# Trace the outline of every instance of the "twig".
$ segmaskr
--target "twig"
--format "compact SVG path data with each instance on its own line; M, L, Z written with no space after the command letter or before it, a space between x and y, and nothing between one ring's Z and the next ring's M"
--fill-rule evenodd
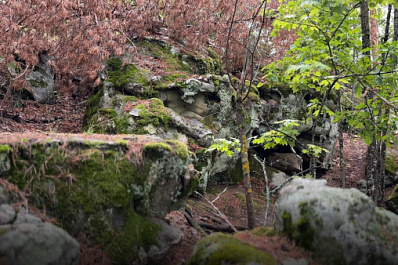
M218 213L223 220L229 225L234 232L238 232L234 226L229 222L227 218L214 204L201 194L199 192L195 191L195 195L196 194L200 196L206 200Z
M195 229L199 232L204 236L205 236L206 238L207 234L194 219L192 216L192 214L188 208L185 208L185 210L184 215L187 220L192 226Z
M265 159L261 160L260 159L257 155L254 155L254 158L261 164L263 171L266 187L266 208L265 217L264 226L267 226L268 222L268 216L270 200L270 193L269 188L268 177L266 172L265 163Z
M217 196L217 197L210 202L214 203L219 199L221 195L227 191L227 187L218 195Z

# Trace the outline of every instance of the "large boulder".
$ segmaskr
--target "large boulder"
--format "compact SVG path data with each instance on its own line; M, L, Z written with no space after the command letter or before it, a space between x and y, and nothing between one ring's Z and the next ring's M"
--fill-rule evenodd
M159 260L171 244L181 240L181 233L175 231L162 221L170 211L178 209L183 206L188 195L193 192L197 182L196 172L189 163L190 154L186 145L176 140L163 140L157 137L147 135L137 136L126 135L122 138L107 136L83 135L70 136L61 134L48 136L38 135L27 135L28 139L18 139L14 142L0 145L1 150L7 146L13 150L7 153L12 162L8 171L3 172L3 178L16 186L8 192L13 193L17 187L28 192L27 200L29 204L43 210L47 217L56 219L68 233L75 237L85 232L90 243L102 247L114 264L146 264ZM4 202L13 203L19 201L18 193L11 195L7 195Z
M0 263L4 264L13 265L31 264L32 265L49 265L53 264L68 265L74 265L78 264L80 249L78 242L66 232L60 228L47 222L43 222L38 218L23 211L15 212L13 208L5 203L0 206Z
M301 246L314 252L319 261L323 264L398 264L398 216L384 209L376 207L372 200L357 189L343 189L328 187L325 180L300 179L295 179L281 190L275 207L276 219L275 228L280 231L284 231Z

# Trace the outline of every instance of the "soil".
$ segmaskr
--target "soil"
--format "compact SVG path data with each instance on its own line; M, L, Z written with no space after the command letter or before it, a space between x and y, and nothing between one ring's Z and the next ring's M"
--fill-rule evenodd
M32 101L23 101L24 108L0 108L0 132L10 137L15 133L30 133L34 134L43 133L80 133L86 99L73 99L70 94L60 94L56 105L42 105ZM229 221L239 230L246 230L246 219L244 189L243 185L230 186L210 185L204 199L199 196L188 198L187 207L193 219L198 223L216 227L222 230L230 229L223 218L217 213L217 209L224 214ZM185 210L171 212L167 217L170 224L181 229L184 233L184 237L181 242L171 247L168 253L159 264L170 265L178 265L187 263L195 245L204 235L192 227L185 216ZM293 257L297 259L304 258L311 264L317 264L311 260L310 255L294 245L292 241L281 235L275 235L264 240L264 237L257 237L244 232L236 235L242 240L275 256L279 265L288 257ZM366 145L357 137L344 135L344 148L346 180L346 188L355 188L358 181L365 178L365 171ZM264 225L265 217L265 185L262 179L255 178L252 180L253 188L256 225L260 226ZM83 234L79 239L82 246L82 258L79 264L109 264L109 260L105 258L98 246L90 246ZM340 169L337 149L334 159L332 168L322 177L327 180L328 185L335 187L340 187ZM271 227L275 219L273 208L277 198L274 194L271 198L270 210L267 221ZM203 229L206 234L214 233L215 229ZM386 190L386 197L391 193L392 187ZM90 260L93 256L97 257L95 263ZM213 201L214 207L205 200Z

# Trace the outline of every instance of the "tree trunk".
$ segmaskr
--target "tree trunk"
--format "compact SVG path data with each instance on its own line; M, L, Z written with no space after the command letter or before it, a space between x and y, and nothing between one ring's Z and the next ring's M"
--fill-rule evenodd
M241 150L240 154L241 158L243 175L243 179L246 195L246 201L248 224L248 229L253 229L255 226L254 212L253 201L253 197L250 173L250 166L248 156L248 146L245 128L245 111L242 100L242 96L242 95L238 98L236 107L237 123L239 127L239 137Z
M345 188L346 177L345 176L344 154L344 147L343 128L343 121L340 121L338 124L339 138L339 155L340 175L340 181L341 179L340 186L341 188ZM338 106L339 112L342 112L341 97L341 91L339 90L337 90L337 96Z
M376 172L375 171L376 167L375 162L376 142L374 136L372 136L372 141L367 150L366 168L367 188L367 193L374 201L375 180L375 176ZM360 15L361 19L362 41L362 48L366 49L371 47L370 29L369 24L370 24L369 13L368 1L362 1L360 7L361 10ZM366 104L369 100L373 100L373 91L369 90L365 98ZM369 57L371 60L371 54L370 50L368 50L363 52L363 55ZM374 127L372 124L367 130L374 133Z

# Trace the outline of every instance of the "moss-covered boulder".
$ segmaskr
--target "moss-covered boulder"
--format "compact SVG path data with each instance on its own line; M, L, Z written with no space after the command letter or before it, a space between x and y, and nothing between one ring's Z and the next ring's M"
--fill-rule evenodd
M114 264L130 264L134 262L141 264L154 262L168 247L167 243L176 239L163 236L169 229L165 225L154 222L152 218L163 219L168 212L180 208L184 203L187 196L192 193L197 183L195 172L188 164L189 154L187 146L176 140L167 141L151 136L123 136L119 137L88 135L71 136L58 134L47 136L29 136L28 140L19 140L7 144L12 150L7 153L11 162L9 170L3 172L3 178L27 193L28 203L40 209L50 218L55 218L58 224L74 237L86 232L90 243L101 246ZM177 238L181 238L181 234L173 233Z
M356 189L340 189L326 186L326 180L295 179L282 189L275 208L276 218L275 228L280 231L284 231L301 246L313 252L321 264L395 264L398 259L398 216L384 209L376 207L370 198Z
M261 251L249 245L244 243L230 235L220 233L216 233L203 239L198 242L190 259L187 265L206 265L217 264L262 265L271 265L275 264L274 258L269 254Z

